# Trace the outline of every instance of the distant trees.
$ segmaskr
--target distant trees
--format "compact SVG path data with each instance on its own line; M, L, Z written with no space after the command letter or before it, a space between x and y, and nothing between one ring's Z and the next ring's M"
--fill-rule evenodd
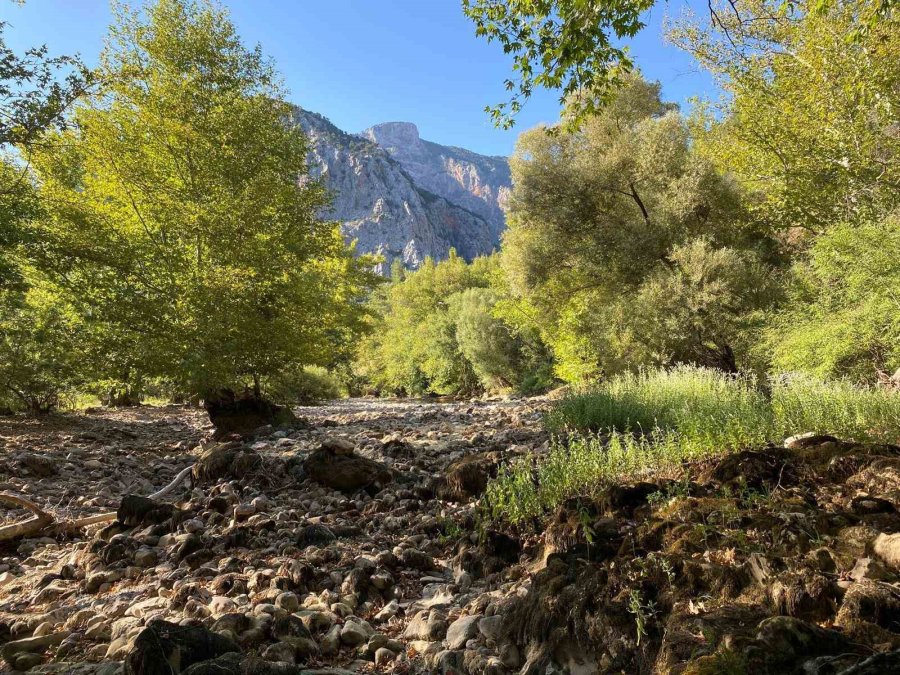
M377 292L374 302L379 319L375 330L362 341L356 370L373 386L386 393L425 394L470 394L488 390L510 390L537 389L550 383L549 356L535 335L519 329L500 318L498 306L502 293L503 282L496 256L477 258L469 265L452 250L448 259L438 262L428 258L419 270L407 272L396 271L391 284Z

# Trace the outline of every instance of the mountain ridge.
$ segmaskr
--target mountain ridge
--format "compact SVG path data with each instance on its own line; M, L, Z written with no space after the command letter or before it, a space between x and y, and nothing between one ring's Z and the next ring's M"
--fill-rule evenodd
M395 259L400 260L405 267L415 269L427 258L444 259L452 247L467 260L496 251L505 225L505 207L511 185L507 158L483 155L457 146L446 146L420 138L417 126L409 122L388 122L375 125L357 134L342 130L322 114L294 106L293 120L308 136L310 144L309 157L311 174L322 179L333 194L332 206L323 216L339 220L345 239L356 242L359 253L375 253L385 258L377 270L386 275Z

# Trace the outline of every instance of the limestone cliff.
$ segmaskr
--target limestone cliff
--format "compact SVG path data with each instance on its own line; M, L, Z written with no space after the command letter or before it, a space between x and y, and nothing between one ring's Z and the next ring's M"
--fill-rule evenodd
M321 176L334 196L332 208L326 215L341 222L343 232L348 241L356 239L359 252L380 253L385 259L379 270L387 273L393 260L400 259L406 267L417 268L428 255L438 260L446 257L451 247L467 259L496 250L504 224L503 208L510 189L509 166L504 158L486 157L463 149L443 146L420 139L415 125L407 123L388 123L375 126L358 135L345 133L319 114L296 108L293 117L310 139L310 160L313 175Z

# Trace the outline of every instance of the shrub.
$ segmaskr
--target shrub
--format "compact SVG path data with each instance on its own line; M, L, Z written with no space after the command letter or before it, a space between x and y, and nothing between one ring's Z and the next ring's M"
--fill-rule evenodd
M574 394L562 401L547 415L546 422L555 437L549 453L539 460L532 455L506 468L488 486L484 502L490 516L518 522L551 509L570 496L594 494L612 482L675 466L685 461L759 445L767 441L781 442L786 436L809 431L834 434L850 440L893 442L900 440L900 392L855 386L846 381L826 382L802 376L783 376L773 380L769 397L757 387L753 377L727 375L717 371L687 367L617 376L591 391Z

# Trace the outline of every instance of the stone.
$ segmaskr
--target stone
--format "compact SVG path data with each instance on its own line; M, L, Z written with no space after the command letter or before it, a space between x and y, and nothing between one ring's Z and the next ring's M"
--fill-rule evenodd
M381 622L387 621L397 615L399 608L399 602L395 599L386 604L374 617L376 621Z
M879 533L872 543L872 552L874 556L882 561L887 567L896 572L900 572L900 533L896 534L889 534Z
M278 642L265 648L261 655L264 660L275 662L282 662L294 664L296 662L295 657L295 651L293 646L285 642Z
M432 641L442 640L446 634L448 626L445 614L439 610L423 610L414 616L413 620L409 622L404 632L404 637L415 640Z
M366 642L368 638L368 633L364 627L359 623L348 619L341 630L340 637L342 643L348 646L353 647L358 646Z
M478 623L481 617L477 616L467 616L459 618L449 625L446 635L445 644L449 650L454 650L462 649L468 640L475 637L478 632Z
M292 592L283 592L276 597L275 602L276 607L283 609L288 612L293 613L300 609L300 601L296 594Z
M496 641L500 636L502 632L505 619L502 615L495 615L481 618L478 622L478 630L480 634L490 641Z
M303 461L302 465L307 475L318 483L343 492L351 493L364 488L380 489L391 482L393 476L390 470L382 463L354 455L336 454L325 448L320 448Z
M376 667L382 667L386 665L395 658L395 653L385 647L381 647L375 651L374 660Z
M124 661L124 675L172 675L171 659L177 659L180 669L186 669L195 664L210 660L230 652L240 652L240 648L232 640L200 626L182 626L162 620L154 620L136 637L133 648Z
M342 627L338 625L333 625L322 639L320 642L321 652L325 655L330 655L335 654L340 650Z
M142 548L135 552L134 561L136 566L143 568L147 568L155 566L158 561L158 552L154 549L146 548Z
M432 557L424 552L413 549L405 549L399 554L400 561L403 566L422 571L429 571L435 569L434 561Z
M40 478L44 478L56 475L58 471L55 461L50 457L34 453L27 453L19 456L19 463L23 468L27 469L30 475Z

